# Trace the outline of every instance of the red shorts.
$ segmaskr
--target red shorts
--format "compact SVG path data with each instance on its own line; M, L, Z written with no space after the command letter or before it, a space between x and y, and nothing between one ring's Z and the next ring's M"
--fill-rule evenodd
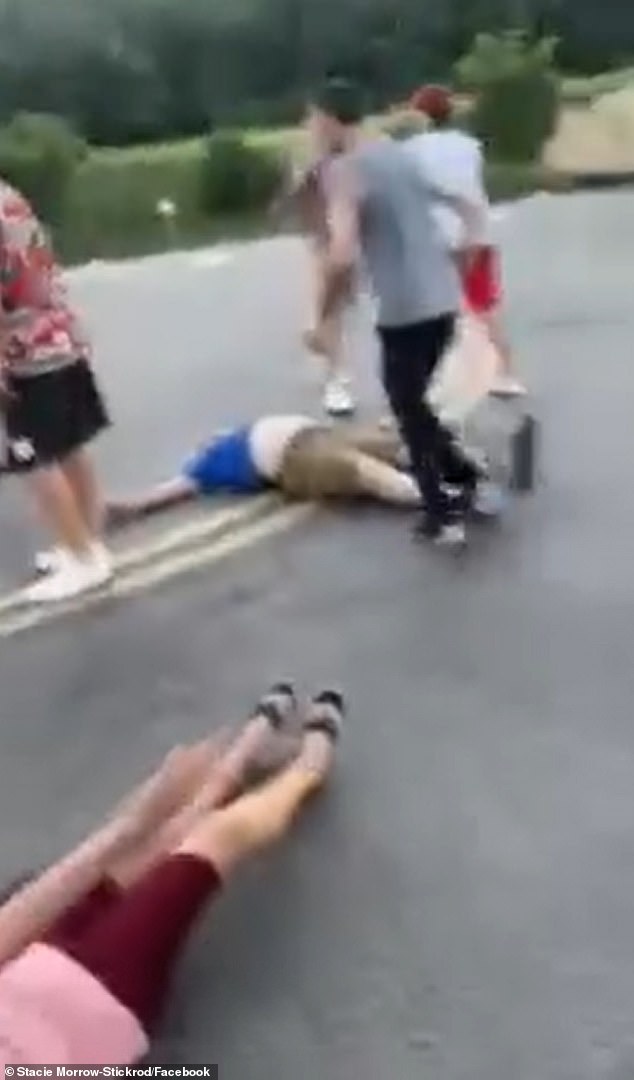
M478 252L474 260L470 263L469 268L462 271L462 281L465 298L471 311L479 315L489 314L501 303L502 293L499 255L496 249L492 247L482 247Z
M193 855L176 854L165 858L127 890L122 890L111 879L105 879L59 919L45 937L44 942L69 956L97 979L112 996L132 1012L146 1032L151 1033L162 1013L173 969L193 924L212 895L219 891L221 884L220 876L209 863Z

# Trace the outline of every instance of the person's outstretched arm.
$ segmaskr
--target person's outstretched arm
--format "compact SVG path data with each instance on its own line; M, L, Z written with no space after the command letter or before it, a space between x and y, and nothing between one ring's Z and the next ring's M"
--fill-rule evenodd
M97 885L114 859L120 857L132 841L129 822L122 820L115 820L92 835L68 855L21 888L0 907L0 968L41 936L66 911Z
M53 924L97 885L122 860L129 857L172 812L179 805L183 778L188 776L198 761L201 750L206 750L206 744L197 744L192 747L178 747L169 753L159 767L112 810L106 822L73 850L48 869L18 885L16 890L0 907L0 968L41 937Z
M136 521L193 500L200 494L194 481L182 476L157 485L141 495L125 499L108 499L106 505L106 528L111 530L119 528Z

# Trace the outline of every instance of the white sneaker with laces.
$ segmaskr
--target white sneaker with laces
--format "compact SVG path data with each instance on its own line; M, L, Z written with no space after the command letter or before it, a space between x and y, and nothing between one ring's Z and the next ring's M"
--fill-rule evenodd
M25 602L35 605L42 605L70 600L103 587L111 580L113 572L109 556L105 550L101 552L95 551L89 560L81 560L67 552L62 552L56 568L45 577L25 590Z
M336 378L329 381L326 386L324 394L324 409L330 416L335 417L350 416L355 412L356 406L350 388L349 380L342 378Z

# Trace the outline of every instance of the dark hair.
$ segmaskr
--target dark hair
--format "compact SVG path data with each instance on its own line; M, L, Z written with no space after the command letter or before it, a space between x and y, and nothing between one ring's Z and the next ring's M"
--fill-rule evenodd
M341 77L331 77L315 93L312 98L312 104L321 111L346 126L352 126L357 124L362 120L364 112L363 105L363 97L360 87L352 80Z

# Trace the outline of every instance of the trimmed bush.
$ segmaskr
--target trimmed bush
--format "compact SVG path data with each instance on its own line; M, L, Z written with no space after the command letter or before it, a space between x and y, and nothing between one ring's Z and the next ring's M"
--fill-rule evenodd
M545 144L555 131L559 107L559 84L554 68L555 39L548 38L533 44L524 33L513 31L499 35L483 34L478 36L471 52L458 63L457 72L461 85L476 96L472 117L472 129L483 141L492 159L508 162L532 162L539 158Z
M570 177L539 164L515 164L489 163L486 168L486 181L488 193L493 202L514 200L540 191L555 194L563 194L573 189L573 183Z
M77 171L71 183L66 216L57 238L65 258L72 261L95 257L118 257L123 255L159 251L176 242L185 246L195 237L203 237L207 226L200 208L200 178L203 161L203 144L199 139L178 143L118 150L93 150ZM159 203L164 200L174 203L176 214L169 232L158 210Z
M64 121L52 115L19 114L8 124L0 129L0 174L23 193L32 203L44 223L55 226L64 218L69 187L75 172L87 152L87 147Z
M284 179L285 169L283 161L274 149L251 144L241 134L228 131L213 133L208 139L202 168L201 187L202 210L210 214L227 214L251 212L263 209L270 204Z

